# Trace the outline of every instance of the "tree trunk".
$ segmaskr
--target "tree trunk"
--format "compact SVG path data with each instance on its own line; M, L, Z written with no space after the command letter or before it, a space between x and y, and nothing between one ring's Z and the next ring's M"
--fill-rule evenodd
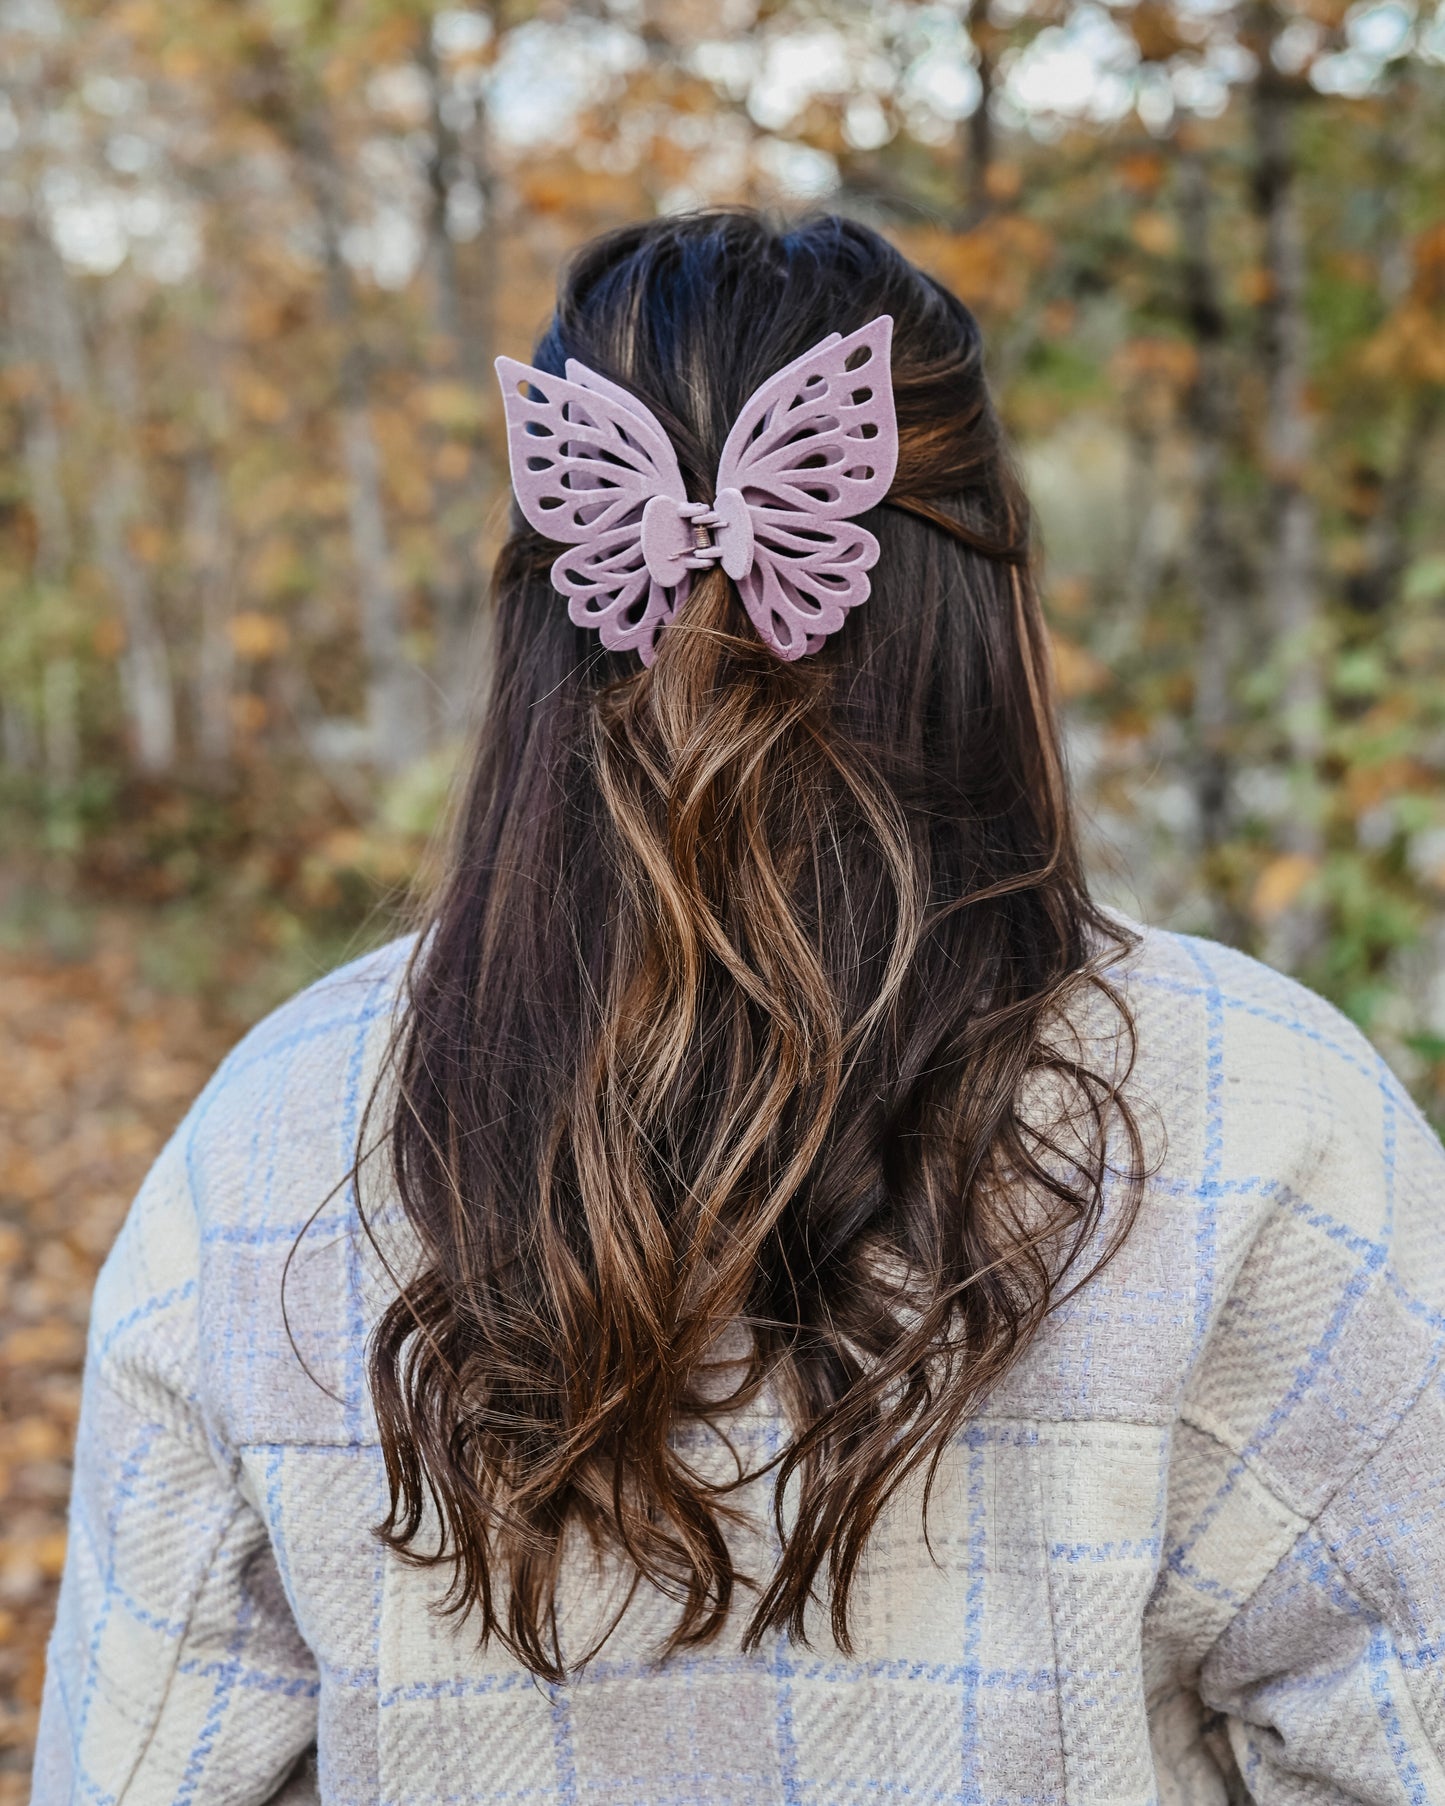
M175 704L168 654L150 577L133 552L129 535L144 511L145 478L134 447L141 409L124 287L114 282L105 293L114 299L114 312L103 322L102 389L110 418L108 447L90 446L98 471L89 498L89 520L97 558L120 607L126 640L119 663L120 686L136 764L147 775L167 772L175 759ZM94 381L83 327L68 277L53 247L37 227L25 235L22 293L31 337L59 393L77 410L93 400ZM43 704L61 715L43 737L48 755L67 768L78 755L78 728L64 713L76 707L76 673L61 671L42 678ZM49 505L47 560L69 558L69 519L62 520L63 490L57 489ZM41 486L49 489L59 477L58 461ZM43 432L34 450L43 461L46 457Z
M1268 615L1281 671L1280 721L1291 780L1292 804L1278 830L1281 850L1302 860L1308 873L1324 851L1324 796L1319 769L1324 743L1326 700L1321 664L1317 509L1308 479L1315 432L1307 395L1309 344L1306 310L1306 253L1294 142L1294 116L1300 90L1278 70L1271 51L1287 20L1268 3L1257 10L1260 70L1253 93L1254 195L1262 242L1265 281L1259 321L1266 408L1263 437L1268 509L1264 571ZM1275 962L1295 971L1307 969L1325 938L1324 914L1316 904L1301 899L1284 910L1272 927L1266 952Z
M991 33L982 6L975 6L972 19L974 43L978 54L977 71L981 88L979 102L967 121L965 136L964 206L961 224L964 229L972 228L986 218L994 205L990 191L990 174L994 151L993 123L991 109L995 70Z
M14 697L0 697L0 753L7 767L17 772L30 770L35 760L35 750L32 719Z
M77 395L85 373L76 367L77 348L64 338L68 309L53 310L53 287L66 279L33 221L28 223L17 253L14 326L20 357L34 369L36 379L23 401L21 423L23 460L36 537L32 573L42 607L59 594L71 578L75 547L70 508L66 490L63 440L57 413L57 389L72 388ZM80 770L79 671L72 649L51 640L44 649L39 698L44 771L51 788L64 789L74 785Z
M112 467L97 487L90 515L99 560L119 605L126 638L119 662L121 688L137 766L146 775L164 774L173 768L176 750L174 693L166 644L155 614L149 578L130 549L129 535L138 513L138 494L133 472L124 460Z
M120 310L106 324L102 355L103 386L109 407L112 442L107 468L96 486L91 505L91 521L99 560L119 603L126 637L120 660L120 680L137 766L146 775L162 775L174 767L176 751L176 708L170 660L151 575L133 550L131 534L144 516L145 477L134 447L142 413L129 321Z
M1255 201L1263 239L1265 293L1260 312L1261 353L1266 384L1264 459L1268 485L1270 531L1266 562L1267 597L1283 669L1282 724L1299 795L1284 832L1289 851L1317 857L1323 843L1317 768L1322 749L1324 695L1320 669L1317 511L1307 478L1315 437L1307 395L1309 344L1305 305L1306 261L1293 140L1295 89L1274 65L1270 50L1285 21L1268 6L1253 107Z
M185 510L185 569L199 627L192 683L192 707L197 750L203 763L218 772L229 764L233 748L232 708L236 655L230 631L233 595L233 560L227 539L222 480L210 452L196 454L188 465Z
M80 402L90 395L91 369L85 334L68 274L42 226L30 219L23 229L20 251L19 298L24 309L27 341L46 368L67 401Z
M1345 585L1350 606L1362 613L1380 613L1397 599L1409 557L1409 532L1425 479L1431 447L1445 407L1445 390L1433 382L1419 381L1409 394L1398 452L1380 487L1376 507L1367 524L1361 565ZM1384 310L1393 311L1405 301L1411 287L1412 259L1405 201L1412 154L1406 128L1420 100L1408 80L1396 91L1396 107L1383 121L1381 146L1379 296Z
M49 384L39 385L26 398L22 413L23 453L29 499L36 528L33 574L38 584L61 585L68 577L73 557L73 537L65 488L62 441ZM26 357L39 365L39 356Z
M1362 613L1380 613L1397 599L1409 559L1409 527L1423 487L1430 448L1445 408L1445 392L1436 386L1421 384L1410 397L1399 453L1381 488L1377 509L1367 528L1362 566L1348 582L1346 594L1350 605Z
M348 490L348 518L360 609L360 626L366 665L366 710L372 760L383 770L396 771L418 757L426 746L426 711L421 675L405 653L403 599L396 578L385 514L381 462L371 421L368 360L361 338L354 285L341 250L344 215L341 173L315 99L297 122L301 161L317 213L325 265L328 313L343 342L339 375L340 439Z
M1143 632L1146 619L1163 580L1169 556L1168 502L1159 475L1161 440L1157 427L1151 420L1136 418L1126 421L1125 440L1128 463L1128 490L1124 507L1127 551L1120 582L1118 616L1121 631L1133 640Z
M1196 355L1195 375L1186 400L1186 417L1190 428L1194 501L1189 567L1199 625L1193 720L1195 740L1194 779L1200 851L1207 860L1228 835L1230 812L1231 683L1236 635L1223 491L1227 433L1227 375L1224 365L1226 328L1211 243L1209 174L1198 150L1186 142L1179 147L1176 181L1183 256L1184 308Z
M392 562L382 503L381 465L368 407L352 398L343 400L340 425L344 463L348 479L348 520L358 579L362 640L368 667L367 712L373 758L384 771L402 769L423 751L426 738L419 675L404 654L401 598L392 573Z
M42 708L44 763L47 784L53 790L63 791L72 788L79 778L81 762L80 715L79 703L80 675L77 660L69 654L55 654L46 659L42 679Z
M443 74L429 33L424 33L421 58L430 91L432 152L427 165L428 190L427 237L433 315L434 369L438 375L465 383L475 397L491 379L489 369L492 335L491 256L482 260L485 275L465 306L455 243L448 226L449 193L454 180L470 179L483 195L483 230L491 235L496 231L481 120L475 122L464 140L446 106ZM467 721L489 662L483 606L485 583L474 556L484 497L491 489L494 476L484 444L472 443L470 468L454 476L445 466L452 443L440 428L431 434L436 520L436 567L431 587L435 640L435 688L440 700L444 732L458 734Z
M28 395L22 413L23 457L36 534L32 573L42 607L58 599L71 574L74 545L65 487L62 442L48 382ZM79 671L73 652L46 635L40 686L40 711L44 767L47 781L54 790L73 787L80 770Z

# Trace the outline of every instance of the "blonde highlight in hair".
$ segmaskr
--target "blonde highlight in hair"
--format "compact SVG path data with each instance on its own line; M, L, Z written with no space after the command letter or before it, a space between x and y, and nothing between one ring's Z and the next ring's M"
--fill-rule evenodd
M1052 1305L1110 1255L1138 1200L1139 1140L1122 1094L1130 1030L1103 968L1124 937L1089 901L1080 874L1048 686L1047 641L1027 562L1027 513L988 403L969 315L864 227L829 219L780 232L743 213L635 227L595 245L575 263L536 361L545 370L574 355L635 390L670 428L691 493L701 497L732 413L760 378L827 330L892 311L902 454L896 504L876 515L882 551L871 599L818 656L783 665L759 643L721 570L701 576L647 669L599 650L569 623L545 579L545 548L519 529L497 566L499 668L451 870L411 966L389 1135L395 1182L421 1261L377 1327L369 1366L392 1498L382 1538L406 1559L450 1568L450 1605L553 1681L593 1652L563 1652L555 1606L567 1538L578 1530L678 1604L669 1649L707 1642L748 1590L747 1643L778 1629L803 1638L810 1603L826 1597L833 1638L849 1647L849 1597L872 1525L910 1473L931 1475L968 1414L1018 1357ZM773 1473L778 1560L770 1575L735 1570L736 1486L707 1482L686 1459L677 1431L719 1421L768 1387L791 1428ZM1121 1053L1096 1061L1068 1024L1070 1003L1091 991L1115 1010ZM741 1330L748 1352L719 1399L714 1350L725 1330ZM749 342L720 339L727 318L752 320Z

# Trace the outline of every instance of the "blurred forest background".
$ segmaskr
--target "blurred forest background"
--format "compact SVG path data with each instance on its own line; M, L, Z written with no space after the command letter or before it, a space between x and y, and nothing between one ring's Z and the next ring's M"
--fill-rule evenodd
M88 1288L137 1176L228 1037L285 992L391 927L444 801L486 665L486 573L507 513L493 354L527 354L568 248L611 223L712 202L841 207L876 223L976 309L1043 524L1046 587L1074 766L1103 893L1149 919L1226 938L1296 972L1346 1008L1440 1119L1445 1096L1445 13L1404 0L882 0L607 0L446 8L393 0L0 0L0 1578L0 1805L20 1800L62 1534L66 1465Z

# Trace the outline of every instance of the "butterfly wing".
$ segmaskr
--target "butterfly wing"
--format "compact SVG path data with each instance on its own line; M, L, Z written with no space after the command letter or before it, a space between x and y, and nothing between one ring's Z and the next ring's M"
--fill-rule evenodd
M634 522L565 551L551 566L552 585L568 599L569 618L578 626L596 630L608 651L635 651L648 666L655 658L657 636L687 598L691 575L684 570L672 587L658 584L645 563L638 527Z
M552 583L568 600L568 615L577 625L596 629L608 650L635 650L650 664L658 632L680 604L687 589L686 573L672 586L661 585L648 570L642 554L642 516L648 500L661 495L685 505L686 493L673 448L664 430L640 400L572 361L566 377L556 377L504 356L495 362L503 397L513 489L523 518L537 531L572 548L552 564Z
M878 557L878 542L854 517L881 502L891 486L897 465L898 442L889 363L892 321L886 314L846 337L833 334L762 384L745 406L729 434L719 466L717 489L740 491L751 516L754 543L751 567L737 581L742 600L760 636L779 656L790 660L817 649L869 593L868 573Z
M739 595L760 636L779 657L789 661L819 650L827 636L841 627L849 610L868 598L869 572L879 556L879 541L866 529L850 521L816 522L809 517L774 515L755 526L755 555L751 569L738 581Z

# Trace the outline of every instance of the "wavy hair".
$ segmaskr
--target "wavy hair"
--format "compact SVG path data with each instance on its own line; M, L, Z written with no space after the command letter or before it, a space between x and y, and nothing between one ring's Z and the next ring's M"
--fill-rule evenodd
M1121 1092L1133 1031L1106 969L1128 935L1091 902L1082 876L1051 700L1046 635L1031 574L1028 510L986 388L979 328L966 308L868 228L833 216L781 228L734 211L636 225L593 242L571 264L533 362L554 374L573 356L639 395L670 432L691 497L705 501L728 426L757 384L822 337L892 313L900 460L893 493L867 520L883 547L868 600L817 655L786 665L761 646L720 569L700 577L647 669L572 625L546 574L556 549L516 522L494 572L496 668L448 870L418 940L383 1100L392 1180L421 1256L373 1333L368 1364L391 1494L380 1537L404 1559L451 1569L447 1602L544 1678L566 1677L554 1600L564 1545L578 1531L677 1602L669 1650L712 1639L745 1588L748 1645L776 1628L802 1639L809 1602L826 1597L834 1639L849 1647L849 1595L871 1527L907 1475L934 1472L952 1436L1025 1348L1052 1306L1109 1258L1138 1206L1141 1141ZM738 1573L727 1534L737 1504L685 1459L678 1431L725 1415L768 1388L789 1429L772 1470L779 1555L771 1574ZM1101 1046L1068 1029L1070 1004L1088 991L1118 1025ZM715 1352L726 1329L748 1348L719 1400Z

